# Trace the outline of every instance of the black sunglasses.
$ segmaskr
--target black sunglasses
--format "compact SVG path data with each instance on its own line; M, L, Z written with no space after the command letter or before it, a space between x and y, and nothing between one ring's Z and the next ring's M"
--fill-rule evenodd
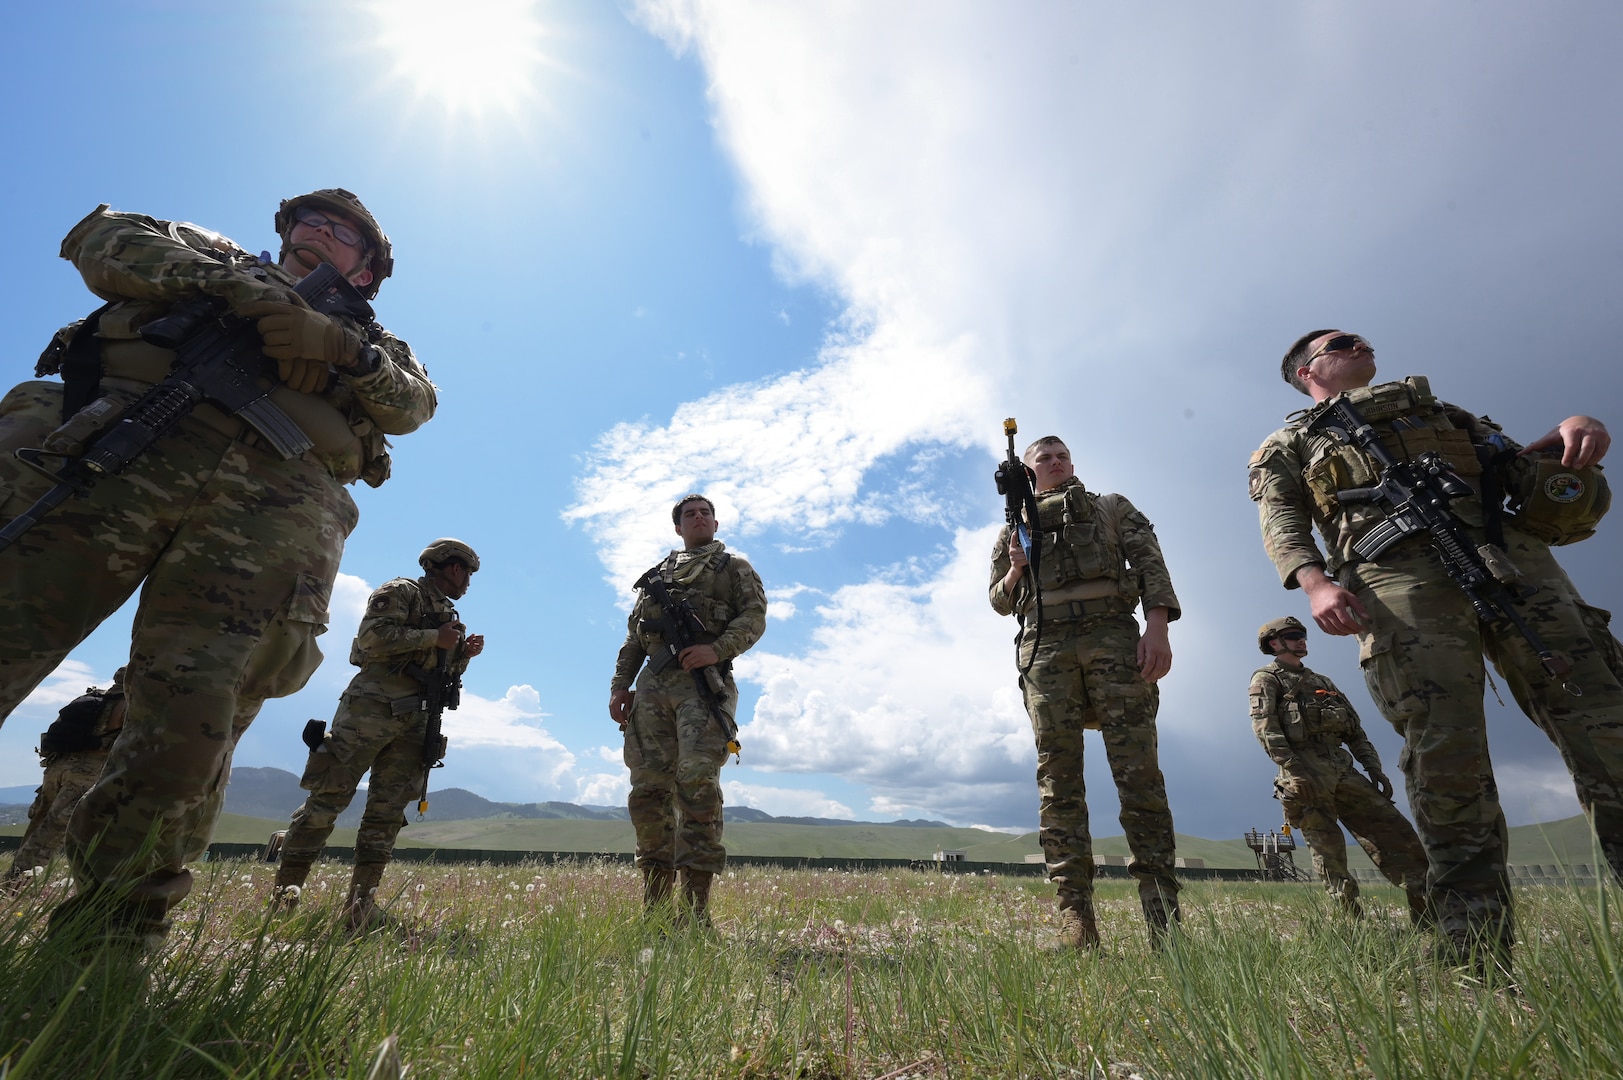
M1296 630L1291 630L1278 633L1277 638L1283 641L1296 641L1305 640L1307 635L1304 631Z
M1359 344L1370 347L1368 342L1359 335L1353 334L1341 334L1327 340L1323 346L1309 357L1304 366L1308 365L1321 356L1328 353L1348 350Z

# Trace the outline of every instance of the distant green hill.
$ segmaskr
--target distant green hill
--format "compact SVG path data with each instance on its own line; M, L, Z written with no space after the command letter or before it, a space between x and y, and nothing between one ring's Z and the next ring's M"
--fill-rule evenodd
M1041 851L1035 831L1016 836L965 828L880 825L801 825L776 822L729 822L724 832L728 850L739 855L840 858L929 859L938 849L963 850L968 861L1019 863ZM550 851L631 852L635 845L630 822L611 820L493 818L441 821L411 821L399 836L401 846ZM1509 862L1513 865L1604 862L1593 854L1588 823L1581 815L1557 821L1511 828ZM1248 868L1255 865L1254 856L1241 839L1214 840L1178 834L1179 856L1203 859L1212 868ZM272 832L286 827L286 821L224 813L216 829L215 840L228 843L264 843ZM1095 853L1101 856L1130 855L1124 836L1096 838ZM353 846L355 829L339 828L328 842L334 846ZM1349 866L1372 867L1361 848L1349 846ZM22 824L0 826L0 835L21 835ZM1311 858L1304 845L1296 861L1305 868Z

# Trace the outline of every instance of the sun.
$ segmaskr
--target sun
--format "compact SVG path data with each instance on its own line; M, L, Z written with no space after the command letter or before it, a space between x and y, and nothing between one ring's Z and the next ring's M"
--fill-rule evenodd
M544 58L541 48L542 29L533 0L378 0L368 6L378 26L377 45L393 59L393 74L413 87L419 99L438 103L449 115L480 115L493 111L515 112L536 94L537 77Z

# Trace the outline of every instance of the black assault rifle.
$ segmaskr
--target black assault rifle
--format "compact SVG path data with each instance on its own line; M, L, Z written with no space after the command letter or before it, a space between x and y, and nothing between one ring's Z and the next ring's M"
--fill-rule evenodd
M708 632L687 598L678 601L672 596L656 565L634 583L635 588L648 591L660 609L660 617L645 624L647 628L658 632L663 643L660 655L650 657L652 668L657 671L678 660L681 651L700 643L699 636ZM726 750L740 760L741 745L737 738L738 727L722 706L727 693L722 675L716 664L692 670L691 674L702 699L726 736Z
M1016 418L1006 418L1003 425L1008 442L1007 458L999 464L995 474L996 491L1005 497L1005 517L1012 534L1017 537L1027 559L1027 573L1035 598L1035 616L1037 629L1031 658L1019 672L1022 677L1029 672L1040 645L1042 614L1042 601L1038 575L1041 545L1032 531L1039 527L1039 511L1034 489L1034 474L1016 453L1014 438L1018 430ZM1024 629L1024 615L1019 613L1018 618Z
M421 687L416 710L427 714L423 750L424 781L418 804L419 820L425 815L429 806L429 785L432 769L443 768L448 742L441 731L444 711L459 709L463 678L456 666L461 647L453 649L436 649L437 665L431 672L416 664L409 664L404 672L418 680Z
M36 447L15 450L18 459L57 481L56 486L0 529L0 551L5 549L71 496L84 494L100 478L119 473L204 401L245 420L282 459L296 458L314 445L306 433L268 394L277 383L276 363L264 355L255 321L231 315L223 298L199 297L177 303L168 315L139 328L144 341L176 352L174 371L134 402L124 416L80 457L67 459L54 471L39 459L65 457ZM328 315L343 315L364 324L373 320L373 308L331 264L322 263L300 280L294 290L315 311Z
M1462 590L1483 623L1506 622L1515 628L1533 649L1546 673L1573 696L1582 696L1582 688L1569 679L1571 664L1551 652L1515 606L1518 596L1492 573L1488 565L1502 557L1495 551L1484 555L1449 508L1452 500L1471 496L1475 490L1435 451L1425 451L1411 460L1397 460L1357 408L1343 394L1329 399L1305 426L1310 433L1331 432L1368 454L1381 468L1376 485L1337 491L1337 500L1344 505L1374 504L1386 513L1384 519L1353 542L1353 551L1366 560L1373 560L1397 542L1415 534L1425 533L1450 579ZM1394 428L1400 442L1403 434Z

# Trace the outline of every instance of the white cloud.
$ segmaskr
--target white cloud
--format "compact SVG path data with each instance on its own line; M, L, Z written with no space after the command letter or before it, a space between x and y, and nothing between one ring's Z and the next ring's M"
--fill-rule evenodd
M1582 256L1619 225L1612 191L1623 176L1623 155L1593 139L1588 118L1623 106L1609 52L1618 16L1599 4L1465 22L1443 9L1327 7L1212 9L1033 3L1012 9L932 4L743 6L699 0L644 0L636 10L646 27L703 65L719 143L738 171L748 227L786 277L833 291L846 311L813 365L682 403L671 416L618 426L597 444L568 517L610 537L603 564L621 590L670 543L660 506L699 486L716 498L727 537L762 538L785 559L898 517L939 525L959 523L929 457L942 447L997 446L998 419L1019 415L1026 438L1052 431L1065 435L1091 488L1124 491L1155 520L1188 616L1173 633L1180 662L1164 689L1163 757L1179 818L1239 828L1248 816L1272 816L1263 760L1245 724L1246 638L1263 619L1303 609L1263 562L1243 479L1246 456L1298 401L1277 380L1274 358L1301 329L1345 319L1391 343L1392 376L1426 369L1437 387L1479 396L1494 373L1493 400L1465 402L1537 434L1587 396L1616 401L1620 376L1607 366L1563 364L1558 378L1524 380L1525 355L1585 356L1610 332L1616 260ZM1010 627L985 607L986 548L969 519L946 554L914 548L912 563L834 582L791 571L825 595L803 653L750 652L737 670L763 690L746 738L755 765L785 771L828 771L879 789L874 807L1013 823L1031 817L1030 733L1011 677ZM1548 766L1552 752L1525 726L1503 739ZM1319 652L1355 688L1358 674L1337 641ZM876 472L901 460L914 463L880 499ZM1453 347L1457 326L1492 327L1470 351ZM793 596L785 613L809 622Z
M988 790L1012 793L1029 787L1034 758L1030 729L1014 682L1011 620L996 619L985 601L986 562L996 529L958 532L952 551L939 569L903 565L880 579L841 587L816 612L820 620L806 653L786 657L759 646L736 661L739 675L763 687L752 720L740 730L754 767L785 772L832 772L886 791L886 812L899 817L906 808L933 807L937 814L985 804Z
M726 781L723 785L726 802L730 805L750 807L775 816L802 817L818 817L853 820L856 816L849 807L819 791L784 788L737 781Z

